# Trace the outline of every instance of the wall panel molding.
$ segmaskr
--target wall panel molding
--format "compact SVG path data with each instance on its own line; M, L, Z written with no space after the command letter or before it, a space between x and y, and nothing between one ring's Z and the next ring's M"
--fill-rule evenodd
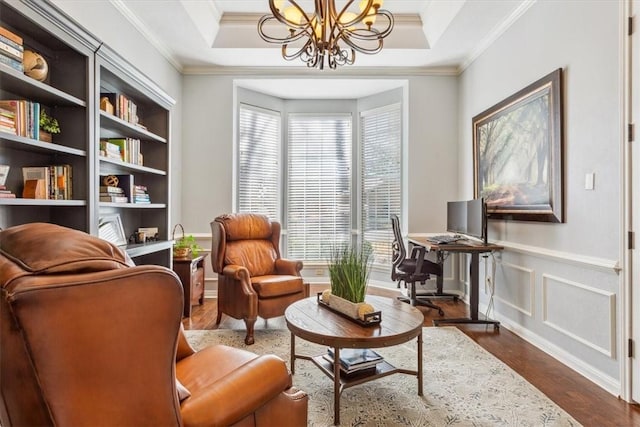
M505 241L497 241L494 243L504 247L505 251L511 251L542 258L550 259L554 261L569 264L574 264L582 267L586 266L590 268L607 272L618 274L621 270L620 261L603 258L587 256L579 254L554 250L545 248Z
M500 289L497 285L495 278L493 276L495 290L494 293L494 298L504 304L530 317L534 317L535 297L535 271L526 267L506 262L497 261L497 264L504 269L511 269L528 276L528 281L525 280L529 293L529 306L525 307L519 306L515 303L501 297L497 291ZM486 284L485 286L485 293L486 291Z
M613 359L616 357L616 324L615 295L614 293L595 288L582 283L547 274L543 274L542 279L542 322L547 326L579 342L588 347ZM598 308L607 311L593 310L587 312L583 311L591 321L597 313L606 318L599 323L605 323L609 339L605 346L599 344L580 334L556 322L549 317L555 314L559 314L550 312L550 307L552 300L550 297L552 283L555 282L555 286L564 285L574 288L577 292L582 292L585 297L589 294L597 298L601 296L603 303ZM584 322L570 322L573 324L578 323L583 326ZM589 328L590 332L594 332L594 328Z

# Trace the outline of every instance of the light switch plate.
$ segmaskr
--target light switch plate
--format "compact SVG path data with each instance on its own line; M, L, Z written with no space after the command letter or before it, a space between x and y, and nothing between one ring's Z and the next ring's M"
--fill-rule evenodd
M594 190L595 173L587 173L585 176L585 190Z

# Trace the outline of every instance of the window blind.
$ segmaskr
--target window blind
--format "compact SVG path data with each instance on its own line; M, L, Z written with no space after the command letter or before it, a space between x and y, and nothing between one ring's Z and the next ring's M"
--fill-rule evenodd
M372 246L374 259L373 263L391 268L393 232L390 219L392 214L401 215L401 107L399 103L361 113L361 220L363 241L367 242Z
M238 212L249 212L268 215L270 219L280 221L281 167L280 163L281 153L281 120L280 113L247 105L241 103L239 115L238 195Z
M322 115L290 114L288 120L288 153L286 213L287 217L287 256L294 259L315 260L328 260L334 246L350 242L351 220L352 119L350 114Z

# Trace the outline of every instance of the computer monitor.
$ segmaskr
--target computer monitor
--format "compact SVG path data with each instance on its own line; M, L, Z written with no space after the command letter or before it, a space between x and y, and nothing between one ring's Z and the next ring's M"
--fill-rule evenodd
M486 244L488 243L486 206L482 198L463 201L451 201L447 203L447 231L468 236L477 238L481 240Z
M449 201L447 204L447 231L458 234L466 234L467 228L467 201Z

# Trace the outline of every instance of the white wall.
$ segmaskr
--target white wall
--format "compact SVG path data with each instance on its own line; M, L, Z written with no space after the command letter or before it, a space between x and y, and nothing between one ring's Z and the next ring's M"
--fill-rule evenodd
M540 0L468 67L459 78L460 108L459 120L460 192L469 198L473 195L471 118L560 66L564 70L564 151L566 224L558 224L508 221L491 221L489 238L505 243L506 249L498 261L496 277L496 316L509 327L616 394L620 393L620 368L624 358L619 317L622 280L615 269L621 259L621 179L622 101L621 2L603 0L584 2ZM584 190L585 173L596 173L595 191Z

